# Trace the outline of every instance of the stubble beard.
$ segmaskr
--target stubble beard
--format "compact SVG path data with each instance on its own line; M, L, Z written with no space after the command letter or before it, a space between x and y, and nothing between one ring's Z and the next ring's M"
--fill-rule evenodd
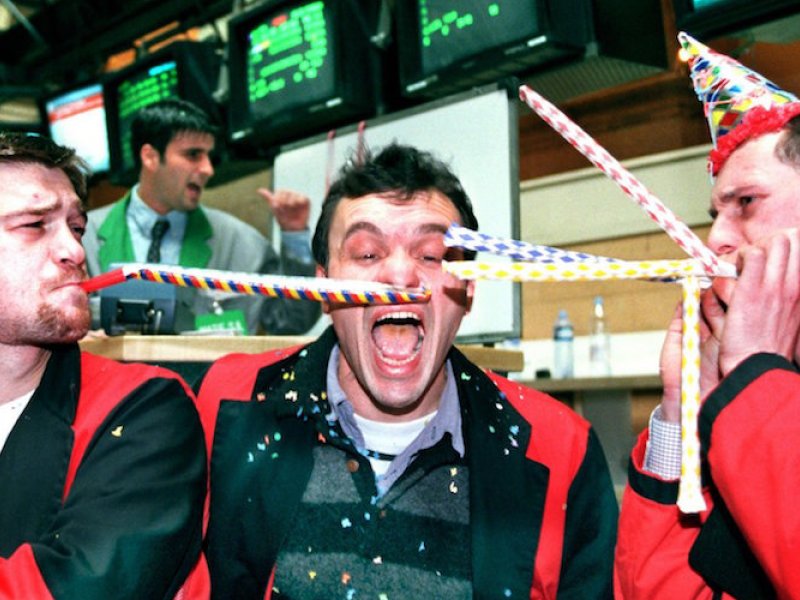
M77 310L72 314L57 307L47 304L41 305L37 311L38 323L34 330L41 343L70 343L78 340L85 336L89 329L91 320L89 308L87 302L84 310ZM74 307L70 307L71 313Z

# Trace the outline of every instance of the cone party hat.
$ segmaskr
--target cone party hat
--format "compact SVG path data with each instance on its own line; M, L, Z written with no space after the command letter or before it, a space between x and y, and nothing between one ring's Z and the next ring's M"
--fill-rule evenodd
M755 137L780 130L789 120L800 114L800 100L796 97L734 59L714 51L684 32L680 32L678 36L683 55L687 58L694 90L703 104L714 148L709 155L709 169L712 175L716 175L732 152L744 142Z

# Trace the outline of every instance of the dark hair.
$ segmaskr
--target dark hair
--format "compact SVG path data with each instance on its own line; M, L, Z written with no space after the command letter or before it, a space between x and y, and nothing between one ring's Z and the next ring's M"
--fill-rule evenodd
M312 242L312 249L315 260L321 266L327 268L329 256L328 238L331 222L338 203L344 198L354 199L373 194L390 194L397 198L407 200L412 198L416 193L426 191L438 191L449 199L458 211L463 226L477 231L478 223L473 211L472 205L459 180L446 164L429 153L410 146L392 143L373 156L368 150L363 161L357 161L355 153L340 170L338 178L331 186L323 203ZM472 259L476 253L465 250L465 258Z
M137 172L141 167L140 150L143 145L150 144L163 156L167 146L177 134L187 132L205 133L217 137L219 129L204 111L195 105L187 101L175 98L161 101L145 106L135 116L131 124L131 150Z
M775 151L777 156L781 161L790 165L797 169L800 169L800 116L796 116L787 123L782 130L787 132L777 143Z
M57 144L49 138L35 134L16 132L0 132L0 164L9 163L40 164L48 168L59 169L63 171L68 178L81 202L85 205L88 197L87 177L90 171L88 164L76 154L74 149Z

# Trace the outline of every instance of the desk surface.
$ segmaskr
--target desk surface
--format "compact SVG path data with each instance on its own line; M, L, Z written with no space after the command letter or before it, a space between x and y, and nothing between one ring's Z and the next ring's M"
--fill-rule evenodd
M519 382L525 385L547 393L586 391L621 390L661 390L662 384L659 375L639 375L641 376L597 377L558 379L544 378Z
M193 362L212 361L226 354L233 353L258 353L276 349L305 344L313 340L313 337L298 336L161 336L123 335L114 337L87 339L80 342L83 350L118 360L156 362L160 361ZM524 357L521 351L470 345L456 346L473 362L484 368L503 372L522 371L524 364Z

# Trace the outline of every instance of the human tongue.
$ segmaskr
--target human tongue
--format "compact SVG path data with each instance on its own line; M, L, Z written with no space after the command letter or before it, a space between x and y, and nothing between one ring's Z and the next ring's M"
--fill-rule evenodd
M376 326L373 331L373 340L383 356L388 358L399 359L406 358L415 352L421 339L420 328L415 324L382 324Z

